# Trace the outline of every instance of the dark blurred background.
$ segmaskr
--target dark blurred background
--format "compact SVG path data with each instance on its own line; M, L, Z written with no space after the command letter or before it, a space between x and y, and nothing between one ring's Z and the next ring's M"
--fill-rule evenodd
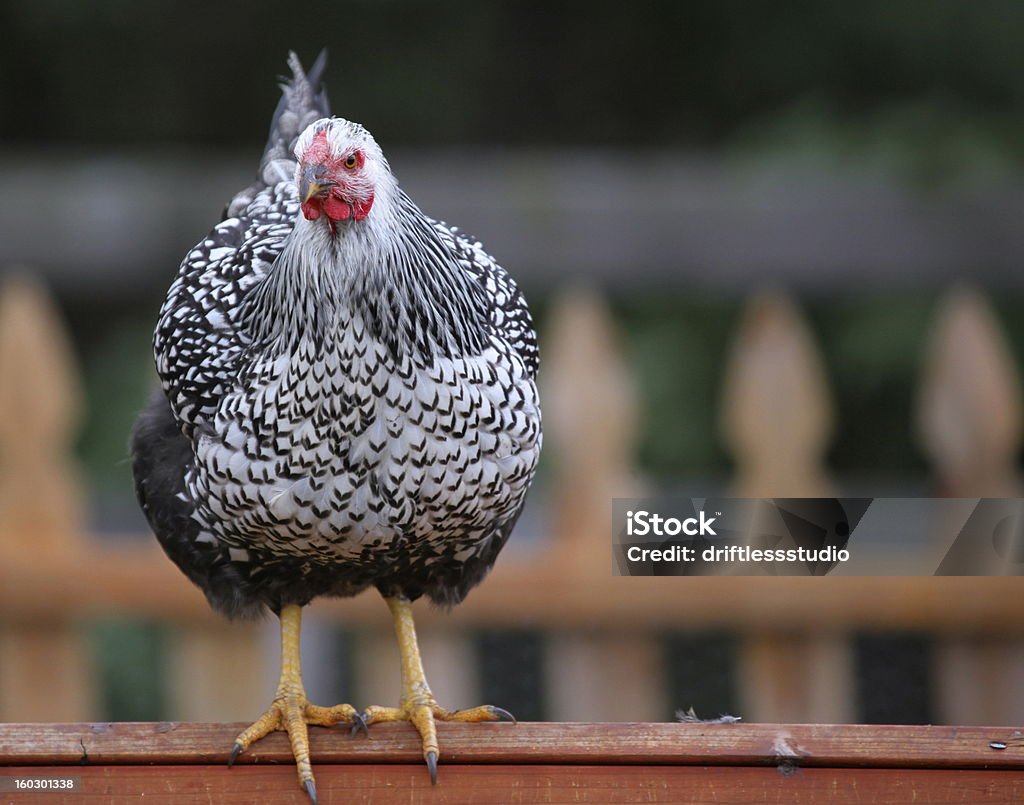
M375 134L403 185L427 212L476 234L521 282L536 312L543 340L556 296L568 287L597 289L611 311L639 388L636 468L660 486L684 490L725 490L734 469L719 428L724 366L750 294L765 288L785 290L797 303L821 359L837 425L825 445L827 468L841 490L870 495L925 495L941 492L916 434L915 409L927 340L943 293L965 281L985 295L1015 365L1024 354L1024 282L1018 265L1024 238L1024 5L1011 0L826 3L809 0L644 2L615 7L583 2L339 2L325 3L0 0L0 236L4 264L44 278L67 321L85 382L87 412L77 447L89 493L89 522L96 531L143 531L124 458L128 428L153 379L149 343L156 313L181 257L216 221L228 197L251 180L291 48L309 65L324 45L331 55L326 80L335 113L362 122ZM917 635L861 641L862 662L902 652L912 670L931 649ZM667 643L670 657L729 657L729 636L687 641L676 635ZM916 689L873 719L932 721L929 697ZM159 651L160 640L145 630L99 634L113 646L134 638L137 657ZM735 707L730 685L717 678L712 707ZM108 712L151 718L164 712L120 704ZM529 633L518 644L526 657L539 654ZM503 643L483 635L490 655ZM537 508L547 506L542 475ZM524 699L543 698L527 683Z
M351 117L372 122L382 141L394 146L473 145L720 149L770 140L852 155L874 143L896 156L901 145L940 175L948 172L946 156L955 152L989 152L982 164L1020 156L1021 38L1024 9L1011 0L832 3L790 0L769 5L740 2L645 2L625 8L597 8L591 3L334 2L291 7L265 0L216 4L101 2L88 7L75 2L8 2L3 5L4 141L29 146L61 144L109 149L124 147L255 147L277 94L267 77L282 73L283 54L291 48L308 60L326 45L332 52L329 82L336 105Z

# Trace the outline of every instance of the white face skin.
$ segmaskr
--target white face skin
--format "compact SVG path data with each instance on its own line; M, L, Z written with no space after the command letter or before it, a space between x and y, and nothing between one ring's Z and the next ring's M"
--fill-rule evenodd
M296 178L303 216L312 222L324 216L333 233L337 221L361 221L368 216L380 189L391 176L389 167L373 137L360 125L338 118L325 118L310 125L299 137L294 151L298 162Z

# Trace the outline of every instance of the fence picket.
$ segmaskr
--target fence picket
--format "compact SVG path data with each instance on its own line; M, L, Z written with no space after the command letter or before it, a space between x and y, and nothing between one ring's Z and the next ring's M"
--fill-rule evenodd
M959 286L949 291L941 301L928 342L916 414L920 442L932 466L939 494L954 497L1020 497L1023 487L1016 465L1022 436L1022 393L1020 373L988 299L978 290ZM1018 682L1024 678L1024 653L1012 644L996 645L957 634L942 637L933 655L938 714L945 721L1013 723L1024 716Z
M781 292L757 294L750 300L738 326L724 380L721 421L724 438L736 458L736 473L731 487L739 497L825 497L836 494L823 462L834 416L822 360L810 332L793 301ZM847 639L836 635L801 635L767 632L745 637L740 648L743 716L755 720L849 721L854 718L852 658ZM777 579L779 585L793 584L789 579Z
M0 284L0 519L0 560L12 567L72 561L83 554L82 494L70 451L82 406L77 367L60 318L46 291L26 275L14 275ZM74 612L70 611L46 624L0 623L0 718L8 720L74 720L94 717L98 710L93 662L74 623Z
M644 489L635 472L632 455L638 420L637 386L624 354L623 341L602 298L592 290L571 289L556 299L544 364L542 393L548 449L557 455L553 520L555 540L549 561L567 567L594 586L607 585L611 574L611 508L613 498L637 496ZM664 678L657 660L661 655L655 636L648 631L625 635L601 632L596 622L592 634L577 636L553 634L546 644L545 657L547 686L555 717L584 721L591 713L610 720L662 719L666 711Z

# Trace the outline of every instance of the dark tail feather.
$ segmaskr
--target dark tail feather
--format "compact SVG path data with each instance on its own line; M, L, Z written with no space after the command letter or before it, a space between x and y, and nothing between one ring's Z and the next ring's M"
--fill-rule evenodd
M269 136L260 167L260 177L265 184L271 185L283 179L290 178L295 167L276 164L279 160L292 161L292 151L296 139L308 125L318 119L331 116L326 90L320 83L327 64L327 51L325 47L320 53L307 74L304 70L295 52L289 52L288 63L292 71L291 79L281 84L282 95L272 118Z
M325 46L319 53L311 68L306 75L307 82L314 92L317 106L322 112L321 116L330 116L329 104L326 92L326 88L321 85L322 77L326 69L328 57L328 52ZM293 52L289 54L289 62L294 74L296 65L301 69L298 59Z

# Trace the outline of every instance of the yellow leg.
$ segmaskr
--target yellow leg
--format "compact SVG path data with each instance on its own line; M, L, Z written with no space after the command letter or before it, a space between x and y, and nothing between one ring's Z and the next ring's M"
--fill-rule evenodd
M428 766L432 783L437 783L437 765L439 750L435 721L475 722L507 720L515 722L514 717L503 709L487 705L459 711L448 711L438 705L427 683L419 651L410 601L401 597L385 598L392 613L401 656L402 674L402 692L399 708L369 706L362 716L367 725L383 722L408 721L415 726L421 737L424 758Z
M362 727L362 719L351 705L345 704L329 707L312 705L307 699L302 681L300 649L301 607L297 605L288 605L282 608L280 615L281 637L281 673L279 683L272 703L266 712L236 738L229 765L254 742L277 730L286 731L296 762L300 784L305 788L313 804L317 803L316 788L310 760L308 732L307 725L331 726L345 721Z

